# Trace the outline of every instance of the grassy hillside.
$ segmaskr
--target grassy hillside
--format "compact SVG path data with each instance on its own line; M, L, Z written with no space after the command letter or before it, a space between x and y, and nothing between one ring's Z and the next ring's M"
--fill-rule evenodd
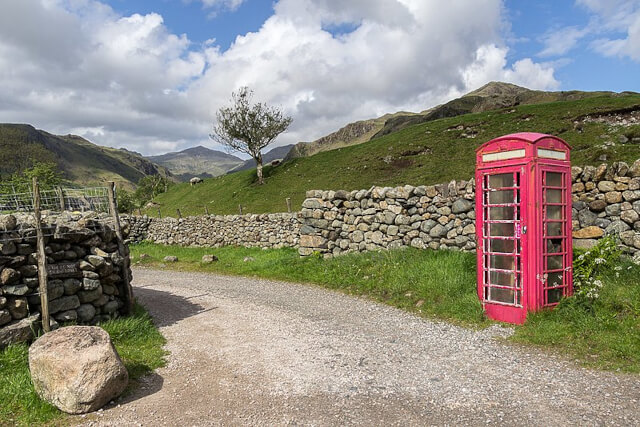
M55 162L66 180L84 186L114 181L126 188L131 188L145 175L171 175L166 169L154 164L137 153L125 150L98 146L81 137L72 135L62 136L53 135L26 124L0 124L0 175L7 176L32 166L33 161Z
M175 216L175 209L180 208L183 214L202 214L206 203L210 212L223 214L236 213L238 204L243 204L245 212L257 213L285 211L285 197L291 197L294 209L298 209L308 189L360 189L378 185L391 186L408 184L425 185L446 182L452 179L471 179L475 166L474 152L479 145L495 137L515 132L534 131L560 136L573 146L572 159L574 165L601 164L601 155L606 155L609 163L620 160L632 162L640 157L640 124L621 126L583 120L585 115L593 117L603 113L619 111L640 111L640 94L621 94L616 96L598 96L580 100L521 106L436 120L412 126L362 144L319 153L310 157L295 159L265 170L266 183L262 186L255 185L255 171L247 171L206 180L203 184L191 187L187 184L178 185L155 200L160 206L163 216ZM146 213L156 215L155 207Z

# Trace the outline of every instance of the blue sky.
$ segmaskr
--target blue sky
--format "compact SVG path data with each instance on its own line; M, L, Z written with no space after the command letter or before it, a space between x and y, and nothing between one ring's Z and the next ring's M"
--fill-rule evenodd
M314 140L353 121L375 117L400 110L419 111L447 101L497 79L539 90L640 90L640 0L523 1L519 0L279 0L23 0L0 3L0 122L28 123L56 134L76 133L100 144L131 149L150 155L201 145L219 149L208 137L217 109L228 103L232 91L248 84L258 99L280 107L295 120L289 130L278 138L276 145Z

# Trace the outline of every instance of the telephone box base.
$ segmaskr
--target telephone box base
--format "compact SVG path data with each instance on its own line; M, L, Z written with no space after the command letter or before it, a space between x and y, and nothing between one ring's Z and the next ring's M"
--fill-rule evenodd
M521 308L505 306L504 305L486 304L485 303L484 310L488 318L498 321L515 324L522 324L526 321L527 312Z

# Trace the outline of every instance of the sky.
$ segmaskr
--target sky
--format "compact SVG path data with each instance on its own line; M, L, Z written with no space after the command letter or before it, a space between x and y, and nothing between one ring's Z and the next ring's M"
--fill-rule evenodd
M254 91L254 99L279 108L294 119L292 126L275 141L274 146L314 140L352 122L398 111L421 111L462 95L492 81L504 81L539 90L576 90L640 91L640 0L521 1L517 0L280 0L0 0L0 122L26 123L55 134L77 134L101 145L126 148L149 156L200 145L221 150L209 137L219 108L230 105L231 93L246 85Z

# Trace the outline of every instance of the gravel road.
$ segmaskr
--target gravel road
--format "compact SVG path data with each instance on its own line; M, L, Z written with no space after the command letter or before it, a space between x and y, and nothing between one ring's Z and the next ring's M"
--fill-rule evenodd
M77 421L84 424L117 425L456 425L502 424L521 425L640 425L640 377L601 372L580 368L572 361L532 349L505 344L501 338L509 329L495 327L479 332L437 322L425 320L390 307L313 286L217 275L134 269L134 293L150 311L168 341L169 364L144 380L142 388L116 405Z

